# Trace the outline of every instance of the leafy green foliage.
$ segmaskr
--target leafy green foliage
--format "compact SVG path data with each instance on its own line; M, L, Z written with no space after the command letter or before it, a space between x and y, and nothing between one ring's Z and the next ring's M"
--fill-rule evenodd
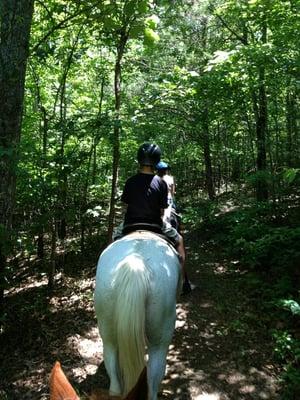
M284 372L282 375L283 387L282 394L281 398L285 400L298 397L300 393L300 375L299 371L300 359L300 341L293 338L291 334L286 331L279 331L277 330L273 332L273 338L275 341L275 349L274 349L276 357L284 364Z
M252 268L261 268L266 272L272 270L274 275L287 270L293 271L300 261L300 229L286 228L267 228L268 232L269 233L264 232L266 227L262 225L254 225L252 224L247 231L246 235L242 235L239 239L235 240L234 245L242 255L242 263ZM234 238L235 237L242 232L240 228L233 231ZM248 234L250 234L250 239Z
M291 315L300 316L300 305L296 301L291 299L292 300L281 300L279 303L280 306L285 309L290 311L293 314Z

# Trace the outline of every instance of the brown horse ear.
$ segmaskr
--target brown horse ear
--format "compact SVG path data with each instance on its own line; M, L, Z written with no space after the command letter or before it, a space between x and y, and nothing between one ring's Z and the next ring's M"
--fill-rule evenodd
M57 361L54 366L51 373L50 378L50 400L80 400L64 373L59 362Z

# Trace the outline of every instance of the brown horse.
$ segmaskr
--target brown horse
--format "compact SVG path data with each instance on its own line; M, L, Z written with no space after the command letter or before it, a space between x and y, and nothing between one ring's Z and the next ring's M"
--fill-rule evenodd
M54 366L51 373L50 378L50 400L80 400L74 389L65 375L63 371L59 362L57 361ZM144 369L136 385L130 392L123 400L147 400L147 384L146 369ZM123 398L119 396L110 396L107 391L100 389L92 393L89 400L120 400Z

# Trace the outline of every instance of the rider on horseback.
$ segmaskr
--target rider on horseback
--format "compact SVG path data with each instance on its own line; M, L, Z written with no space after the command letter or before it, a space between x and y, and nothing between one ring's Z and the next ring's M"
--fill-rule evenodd
M170 173L170 168L169 164L161 160L156 166L157 174L166 182L168 189L168 208L165 209L163 219L170 223L179 233L180 231L180 216L177 212L174 196L175 196L175 184L173 176Z
M170 165L163 161L160 161L156 166L157 173L166 183L168 187L168 208L165 209L164 212L163 220L171 224L171 226L180 232L180 216L177 212L177 210L174 198L175 194L175 184L173 176L170 173ZM189 280L186 270L184 268L184 281L183 283L182 294L187 294L191 292L195 287Z
M144 143L138 150L137 157L140 168L139 173L131 177L126 181L121 200L127 204L127 210L125 214L125 218L123 232L127 233L130 226L148 226L148 229L157 232L161 231L165 236L173 242L180 256L182 267L184 271L185 252L183 240L182 236L171 225L168 221L163 221L164 210L168 208L168 188L166 182L154 173L155 167L160 162L161 151L158 145L149 143Z

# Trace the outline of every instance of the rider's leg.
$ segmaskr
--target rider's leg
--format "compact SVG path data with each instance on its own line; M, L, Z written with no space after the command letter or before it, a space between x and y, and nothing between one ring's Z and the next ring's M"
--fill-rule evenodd
M187 272L185 266L185 249L183 239L181 235L179 235L179 237L178 244L176 248L178 252L180 255L180 259L183 277L183 283L182 290L182 294L186 294L191 292L192 290L192 288L190 282L188 278Z
M185 261L185 250L183 238L177 231L169 222L164 221L163 223L162 230L163 234L169 238L175 245L175 247L178 252L180 257L180 261L182 269L182 273L184 277L185 271L184 267Z
M182 236L178 234L178 240L176 248L180 256L180 260L182 268L182 269L183 275L185 271L184 267L185 261L185 250L183 238Z
M113 231L112 240L114 241L121 238L123 236L123 232L124 224L123 222L121 223L117 226L115 227Z
M168 222L164 221L162 229L163 233L175 243L176 250L178 251L180 257L180 261L182 270L183 282L182 290L182 294L186 294L191 293L192 289L187 273L185 266L185 260L186 256L184 242L183 238Z

